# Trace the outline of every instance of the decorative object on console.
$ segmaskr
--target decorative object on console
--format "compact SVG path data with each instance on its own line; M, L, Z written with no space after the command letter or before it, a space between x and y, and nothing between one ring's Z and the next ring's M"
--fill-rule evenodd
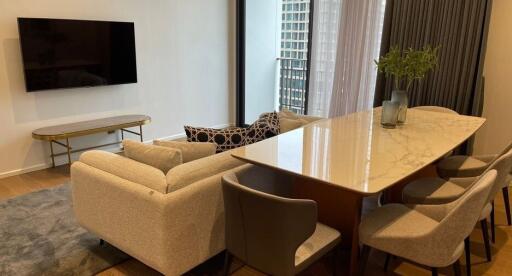
M55 157L67 154L68 160L68 164L71 165L71 153L89 150L101 147L120 144L121 141L90 147L79 149L73 149L70 145L70 138L90 135L103 132L112 133L120 129L121 139L123 141L125 132L138 135L142 143L143 139L142 126L151 122L151 117L144 115L122 115L93 120L72 123L53 126L37 129L32 132L32 137L39 140L48 141L50 144L50 155L52 162L52 166L55 167ZM67 151L63 153L54 153L53 144L63 146ZM139 133L128 129L131 127L139 127ZM65 140L65 143L60 142L59 140Z
M176 149L181 150L182 155L183 159L183 163L185 163L216 154L217 145L216 143L198 142L173 141L154 140L153 144L157 146L167 147Z
M240 147L244 145L244 139L247 134L247 128L235 128L219 129L196 127L188 126L184 126L187 137L187 142L202 142L215 143L217 146L216 151L217 153Z
M399 106L398 123L401 124L405 123L408 104L408 91L415 80L420 80L424 79L427 73L436 67L438 60L438 54L440 46L433 48L429 45L420 50L416 50L409 48L403 51L398 48L398 46L391 47L391 49L386 55L375 61L376 64L380 73L385 73L387 78L394 78L394 89L392 93L391 101L399 101Z
M167 147L152 145L147 145L140 142L129 140L124 140L122 144L124 148L124 153L126 157L139 162L159 169L165 174L171 169L182 164L183 162L182 154L181 150Z

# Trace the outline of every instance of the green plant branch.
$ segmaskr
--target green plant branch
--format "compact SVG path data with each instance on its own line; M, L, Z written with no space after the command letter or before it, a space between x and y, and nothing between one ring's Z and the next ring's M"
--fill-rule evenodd
M420 81L425 78L427 73L435 68L438 62L438 53L441 46L433 48L429 45L428 45L419 50L415 50L411 48L402 51L396 46L391 47L390 51L385 55L376 60L375 61L379 72L385 74L387 78L394 78L394 89L400 90L403 82L405 79L406 87L406 91L408 91L416 79Z

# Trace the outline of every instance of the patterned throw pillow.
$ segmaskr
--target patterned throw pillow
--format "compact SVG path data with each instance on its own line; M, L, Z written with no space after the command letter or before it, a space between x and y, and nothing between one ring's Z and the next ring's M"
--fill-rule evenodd
M280 130L279 121L279 117L277 112L272 112L268 113L265 113L260 116L258 120L255 121L252 125L247 128L247 135L243 145L247 145L258 142L271 137L278 135Z
M244 141L247 134L247 128L230 128L224 129L202 128L188 126L184 126L187 137L187 142L203 142L216 143L217 145L216 151L217 153L240 147L244 145Z

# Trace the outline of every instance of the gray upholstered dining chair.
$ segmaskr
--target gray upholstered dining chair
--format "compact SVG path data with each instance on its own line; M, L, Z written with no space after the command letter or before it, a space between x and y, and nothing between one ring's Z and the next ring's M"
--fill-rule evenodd
M459 113L451 109L445 107L435 106L417 106L412 108L415 109L427 111L437 112L451 114L458 115Z
M437 165L437 172L440 177L446 179L458 177L475 177L480 175L498 158L512 149L512 142L498 154L484 155L471 156L457 155L448 157L440 161ZM508 225L512 225L512 218L510 206L508 185L503 185L502 190ZM505 183L511 184L512 177L510 175Z
M437 268L453 265L455 275L460 275L459 259L464 250L464 241L470 234L479 218L480 212L486 203L497 174L493 169L480 178L466 193L456 200L446 204L425 206L426 205L415 205L389 204L378 208L363 217L359 230L360 240L363 244L361 271L362 275L371 248L375 248L393 255L430 267L433 275L437 275Z
M478 177L469 177L467 178L450 178L448 181L440 178L427 178L414 181L406 185L403 190L402 195L403 202L407 204L420 204L429 206L451 202L462 196L478 179ZM504 186L508 186L508 181L509 173L512 168L512 149L501 156L490 165L483 173L493 170L497 170L497 177L495 183L492 188L488 198L486 204L480 213L480 220L487 259L491 262L491 253L487 227L487 218L491 217L491 226L492 240L495 240L494 208L493 202L496 195Z
M222 185L225 209L226 243L226 254L225 275L229 269L230 260L233 255L246 264L262 272L272 275L294 275L303 270L336 247L340 241L340 232L317 222L317 207L316 202L309 200L285 198L255 190L240 184L238 178L243 179L245 174L250 174L255 167L251 165L233 173L225 174L222 179ZM258 181L266 177L259 174L252 173Z

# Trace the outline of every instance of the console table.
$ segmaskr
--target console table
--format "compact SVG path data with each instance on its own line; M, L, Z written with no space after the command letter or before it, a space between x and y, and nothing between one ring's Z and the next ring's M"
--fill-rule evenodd
M121 140L124 140L124 132L132 133L139 136L141 143L143 140L142 125L148 124L152 119L146 115L123 115L99 119L52 126L38 129L32 132L32 138L40 140L49 141L52 161L52 166L55 167L55 156L68 155L68 163L71 164L71 153L78 152L121 143L121 141L90 147L78 149L73 149L70 145L70 138L75 137L80 137L103 132L112 133L118 130L121 130ZM61 146L65 148L67 152L59 153L54 153L53 144ZM139 126L139 132L132 131L125 128L136 127ZM64 140L65 142L61 142L58 140Z

